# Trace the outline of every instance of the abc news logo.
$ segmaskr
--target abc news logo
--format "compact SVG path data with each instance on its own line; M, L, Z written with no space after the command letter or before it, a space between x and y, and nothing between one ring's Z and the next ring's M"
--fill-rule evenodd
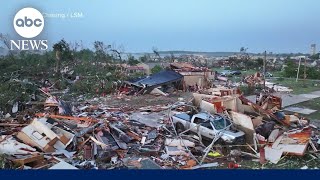
M23 19L17 19L16 24L14 24L18 27L32 27L33 25L37 27L41 27L42 23L41 19L35 19L33 22L33 20L26 17L25 17L24 21Z
M30 39L33 38L39 35L42 31L44 27L44 19L41 13L37 10L33 8L24 8L17 12L15 16L13 21L13 25L15 30L21 37L29 39L29 40L24 39L22 40L11 40L11 50L44 50L48 49L47 40L34 40Z

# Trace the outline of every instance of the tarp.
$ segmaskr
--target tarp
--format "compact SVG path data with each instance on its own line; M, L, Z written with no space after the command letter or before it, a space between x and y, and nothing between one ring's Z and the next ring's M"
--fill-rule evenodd
M169 71L170 70L166 71L162 71L158 73L152 75L146 78L140 80L133 83L132 84L136 86L143 87L152 87L159 86L161 85L170 83L175 82L182 80L183 76L180 74L174 71Z

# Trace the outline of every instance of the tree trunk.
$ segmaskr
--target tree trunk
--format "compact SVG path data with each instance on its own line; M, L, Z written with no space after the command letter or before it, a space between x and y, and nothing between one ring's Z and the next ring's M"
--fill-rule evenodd
M56 53L56 66L55 70L59 76L60 72L61 60L61 51L57 50Z

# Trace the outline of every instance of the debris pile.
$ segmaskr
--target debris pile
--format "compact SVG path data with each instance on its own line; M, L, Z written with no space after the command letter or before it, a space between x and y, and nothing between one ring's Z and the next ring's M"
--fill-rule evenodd
M254 73L256 74L253 74L246 76L243 78L243 82L249 86L250 87L255 87L265 85L265 88L267 92L272 92L270 93L277 92L292 92L293 90L287 87L281 85L266 81L263 77L263 74L258 72Z
M319 128L298 114L285 114L282 110L282 102L281 98L268 94L259 94L255 103L245 98L238 88L219 87L199 90L193 94L193 100L188 102L176 97L176 103L170 104L160 104L138 108L133 108L129 106L111 106L99 101L88 99L70 104L54 96L47 91L43 92L47 97L42 107L30 109L23 111L15 110L18 115L7 115L2 117L0 125L0 151L2 162L6 168L29 169L148 169L188 169L211 168L250 168L242 165L246 161L260 162L262 168L267 163L277 164L282 158L289 156L303 156L310 153L317 160L319 144ZM164 94L168 91L160 90L169 85L178 85L182 76L174 71L169 75L158 74L129 84L136 87L139 94L152 93ZM145 96L140 96L142 102Z

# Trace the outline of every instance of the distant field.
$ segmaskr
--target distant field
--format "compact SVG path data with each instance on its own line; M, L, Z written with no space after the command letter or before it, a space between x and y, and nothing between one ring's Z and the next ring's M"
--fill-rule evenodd
M299 79L297 83L295 80L295 78L282 78L281 71L271 71L272 75L273 73L273 78L270 78L266 80L268 81L279 84L280 85L288 87L292 89L293 89L293 94L300 94L309 93L315 91L319 91L320 89L320 80L305 80L305 82L301 79ZM250 70L246 71L241 71L242 74L238 76L235 76L227 77L234 82L238 82L241 80L242 76L246 76L252 74L253 74L257 71L255 70ZM221 72L225 70L224 68L212 68L212 70L219 72Z
M238 76L233 76L228 78L230 79L235 82L236 82L240 81L242 76L247 76L253 74L257 72L257 70L249 70L245 71L241 71L242 74ZM281 77L281 72L279 71L271 71L270 73L274 74L273 75L273 77ZM225 70L226 69L218 67L216 68L212 68L212 70L219 72L221 72Z
M291 79L285 78L286 79L277 78L276 79L272 79L271 82L276 83L277 83L280 85L288 87L292 89L293 89L293 94L300 94L309 93L311 92L320 90L320 82L318 81L319 82L312 80L306 80L304 84L303 80L298 80L298 82L295 81L295 79Z

